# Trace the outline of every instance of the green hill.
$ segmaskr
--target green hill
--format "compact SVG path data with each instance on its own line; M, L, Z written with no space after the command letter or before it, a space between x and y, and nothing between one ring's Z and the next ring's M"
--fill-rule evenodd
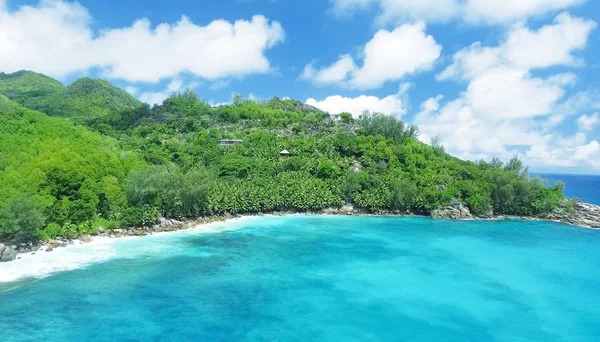
M126 92L104 80L89 78L83 78L66 87L56 80L43 75L28 71L20 71L12 74L0 74L0 93L28 108L43 112L51 116L66 117L78 121L90 121L123 110L135 108L141 105L139 101Z
M193 91L175 94L158 106L134 106L139 103L106 81L83 79L48 97L52 112L68 118L53 118L0 98L7 109L0 119L0 239L32 238L93 231L95 226L114 227L153 224L160 217L183 219L209 215L240 214L280 211L303 212L354 206L359 212L434 215L447 206L482 217L497 215L542 216L557 208L564 198L561 186L545 187L541 179L531 179L527 170L516 157L506 163L499 161L464 161L447 154L442 146L430 146L418 140L418 129L385 115L370 112L357 119L346 113L335 121L326 113L295 100L275 98L266 102L257 102L236 96L232 104L214 108L200 100ZM40 98L25 90L38 87L21 80L10 80L11 89L22 89L18 98L23 104ZM37 74L24 74L35 82L48 83L39 87L48 90L53 83ZM238 144L221 146L222 139L238 139ZM82 126L72 125L74 120L84 122Z
M126 92L106 81L98 79L88 78L82 78L65 88L61 95L55 98L56 107L49 111L49 115L74 118L94 119L100 117L116 112L137 107L143 104Z
M20 105L17 103L11 100L7 97L4 95L0 94L0 114L10 112L19 107Z
M29 71L20 71L10 74L0 73L0 93L26 107L46 112L56 96L60 95L65 88L63 84L45 75Z

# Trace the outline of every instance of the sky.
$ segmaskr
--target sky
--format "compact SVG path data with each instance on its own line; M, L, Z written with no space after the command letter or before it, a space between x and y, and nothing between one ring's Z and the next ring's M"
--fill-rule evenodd
M215 105L229 102L233 92L252 99L267 100L275 96L294 98L332 113L349 112L357 117L365 110L380 112L419 127L421 140L427 143L437 136L449 154L468 160L499 158L506 160L517 154L535 172L600 174L600 58L600 1L590 0L208 0L201 1L171 0L70 1L63 0L0 0L0 71L11 72L26 69L46 74L66 84L84 76L107 79L143 101L152 104L160 103L173 92L193 88L205 102Z

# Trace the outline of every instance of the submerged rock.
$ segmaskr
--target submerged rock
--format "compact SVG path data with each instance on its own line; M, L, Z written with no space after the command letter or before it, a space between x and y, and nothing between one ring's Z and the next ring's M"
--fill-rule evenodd
M448 206L432 211L431 216L432 218L453 219L462 219L473 218L472 214L471 214L469 209L456 199L452 199L451 203Z
M13 249L11 247L5 246L2 244L0 244L0 262L6 262L15 260L17 257L17 252Z

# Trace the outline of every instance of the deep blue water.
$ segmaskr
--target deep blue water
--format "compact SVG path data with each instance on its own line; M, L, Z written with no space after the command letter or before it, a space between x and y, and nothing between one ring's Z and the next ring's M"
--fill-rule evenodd
M600 175L577 175L555 174L535 174L549 181L548 185L553 185L558 181L565 183L565 188L564 192L565 196L577 198L585 202L600 205Z
M86 246L88 254L106 255L106 259L75 270L60 272L0 293L0 334L2 341L407 341L600 341L600 232L553 223L533 221L451 221L411 218L293 216L254 218L239 222L221 224L225 231L209 233L190 231L113 241L99 245ZM68 248L56 255L72 263L84 255L80 250ZM18 272L19 267L0 266L0 273Z

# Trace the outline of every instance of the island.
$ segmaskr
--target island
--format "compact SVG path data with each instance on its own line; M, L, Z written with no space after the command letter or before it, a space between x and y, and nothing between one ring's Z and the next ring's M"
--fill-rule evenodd
M110 236L139 235L185 227L194 222L221 219L237 215L276 213L304 213L380 215L419 215L450 219L482 218L487 219L511 216L559 221L594 228L600 227L600 207L563 197L563 183L548 186L543 179L532 177L517 155L506 163L496 158L489 161L464 161L449 155L439 143L426 144L420 141L418 128L382 114L367 112L358 117L345 113L331 115L297 100L277 98L266 101L249 100L235 94L228 105L211 106L190 90L174 93L160 105L148 106L105 80L82 78L67 86L47 76L28 70L0 75L0 261L14 260L16 253L33 252L44 246L48 251L76 238L84 239L97 234Z

